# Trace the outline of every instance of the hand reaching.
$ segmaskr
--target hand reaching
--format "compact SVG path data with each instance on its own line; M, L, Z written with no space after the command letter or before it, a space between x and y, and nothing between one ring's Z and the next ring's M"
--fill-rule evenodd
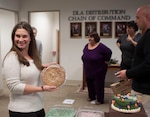
M122 70L115 73L115 74L117 78L119 78L123 80L123 79L127 79L126 72L126 70Z

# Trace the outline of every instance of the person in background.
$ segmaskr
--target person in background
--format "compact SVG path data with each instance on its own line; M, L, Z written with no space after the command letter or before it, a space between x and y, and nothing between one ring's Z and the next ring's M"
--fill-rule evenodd
M117 46L119 47L122 53L121 57L121 61L120 68L123 69L127 69L131 68L131 63L132 65L133 58L135 47L142 36L142 34L138 32L138 28L137 24L133 21L129 21L128 23L127 21L126 28L126 32L128 32L116 41Z
M37 33L37 29L34 27L32 27L33 31L36 41L38 51L41 58L42 58L42 49L43 51L42 42L41 41L36 39Z
M10 98L8 106L9 114L10 117L45 117L43 98L42 92L47 91L49 92L57 90L56 86L52 86L44 85L42 87L42 83L40 77L41 70L45 67L42 66L41 58L39 56L38 51L36 45L35 37L33 33L33 31L31 27L28 23L24 22L19 23L14 26L11 37L12 39L12 46L10 50L6 55L3 61L4 77L5 75L7 86L10 92Z
M133 66L129 69L122 70L117 72L116 74L117 78L124 79L132 79L132 89L131 94L135 95L140 98L146 113L147 113L148 117L150 117L150 5L145 5L147 6L141 6L141 7L137 9L136 14L136 22L138 26L142 31L143 36L142 37L136 46L135 51L135 53L133 61Z
M83 62L84 69L86 82L87 83L88 93L89 99L87 100L91 101L91 104L103 104L104 102L104 92L105 76L107 71L108 65L108 63L111 57L112 53L111 48L110 50L107 46L100 42L100 38L98 34L99 33L94 32L89 34L89 43L85 45L84 49L83 50L83 54L81 58Z

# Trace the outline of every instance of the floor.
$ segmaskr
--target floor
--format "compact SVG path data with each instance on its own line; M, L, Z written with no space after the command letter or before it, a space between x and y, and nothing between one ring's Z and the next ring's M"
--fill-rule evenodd
M44 92L45 109L46 113L50 110L49 109L55 106L68 106L76 110L76 111L81 108L85 108L100 110L105 112L109 112L109 104L112 98L113 94L107 91L105 93L105 103L101 105L95 105L89 104L91 103L87 101L87 93L85 92L79 91L80 87L81 89L81 81L67 81L64 85L60 87L57 91L53 92ZM9 92L5 84L4 85L3 94L4 95L0 96L0 111L1 117L8 117L8 111L7 107L9 99L8 94L9 96ZM65 104L61 103L66 99L72 99L76 101L72 104Z

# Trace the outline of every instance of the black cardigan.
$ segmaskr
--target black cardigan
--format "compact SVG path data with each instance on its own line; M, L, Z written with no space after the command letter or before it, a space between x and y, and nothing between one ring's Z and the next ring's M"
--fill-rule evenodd
M128 78L133 79L132 87L133 89L134 90L138 92L150 95L150 29L148 29L140 40L137 45L136 45L134 58L132 68L128 70L127 70L126 74Z

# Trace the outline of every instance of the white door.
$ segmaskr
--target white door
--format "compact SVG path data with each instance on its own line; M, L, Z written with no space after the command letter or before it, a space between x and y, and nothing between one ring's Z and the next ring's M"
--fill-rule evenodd
M44 12L29 12L29 22L31 25L32 26L37 28L37 34L36 39L40 40L42 43L43 48L42 55L42 61L43 63L54 62L59 62L56 60L58 60L57 56L58 50L57 48L58 44L58 33L57 35L59 28L59 11L48 11Z
M2 80L3 82L2 73L2 65L1 65L4 58L4 57L9 50L10 50L12 42L11 41L11 35L12 29L16 23L17 21L18 23L18 17L16 12L12 11L4 10L5 9L0 9L0 95L2 95L3 85Z

